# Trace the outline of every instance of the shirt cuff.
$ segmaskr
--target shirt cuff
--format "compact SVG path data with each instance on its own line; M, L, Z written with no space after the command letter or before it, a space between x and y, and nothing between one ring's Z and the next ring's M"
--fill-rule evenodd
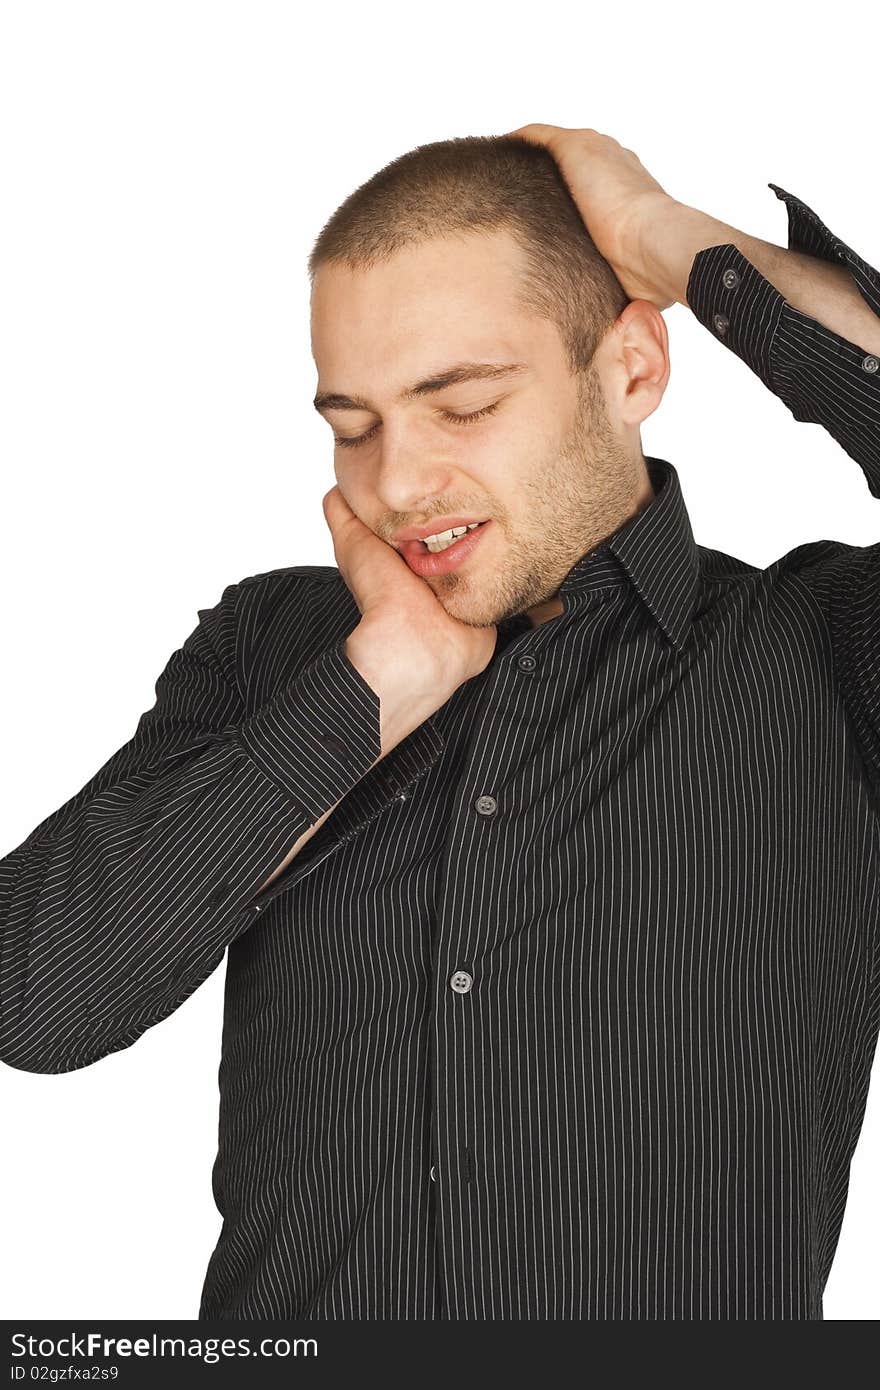
M772 374L772 357L774 341L785 302L784 297L752 264L733 243L704 248L694 257L686 289L686 300L696 318L751 368L771 392L776 392Z
M702 249L694 258L686 287L686 301L698 320L742 359L774 394L782 394L774 377L774 351L781 347L779 328L795 316L806 324L814 322L790 307L784 297L732 243ZM788 249L845 265L866 303L876 313L880 313L880 272L831 231L803 201L772 182L768 185L785 204L788 218ZM839 335L823 330L836 344L841 355L849 354L857 367L863 366L864 352Z
M266 776L300 805L312 825L356 784L381 756L380 699L346 654L344 640L327 649L291 683L238 727L237 739Z

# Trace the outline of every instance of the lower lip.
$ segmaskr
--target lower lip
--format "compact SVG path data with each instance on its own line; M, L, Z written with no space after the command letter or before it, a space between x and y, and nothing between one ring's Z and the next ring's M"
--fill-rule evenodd
M400 546L402 555L413 572L426 578L448 573L456 569L471 556L491 523L490 519L468 533L442 551L435 553L428 551L420 541L401 541Z

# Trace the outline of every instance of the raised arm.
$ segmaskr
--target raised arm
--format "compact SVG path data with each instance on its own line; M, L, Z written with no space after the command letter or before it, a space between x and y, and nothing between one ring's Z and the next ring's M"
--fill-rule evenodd
M661 310L676 302L685 303L720 342L738 354L798 420L821 424L862 468L872 495L880 498L880 283L876 269L825 226L813 210L775 184L769 185L788 209L788 250L759 240L672 198L631 151L600 131L531 124L508 133L546 146L555 158L596 247L612 267L629 299L645 299ZM880 807L880 542L865 547L827 538L804 544L780 559L779 568L795 571L811 592L825 622L835 677Z
M630 300L646 300L662 310L676 302L684 303L721 343L737 354L787 407L796 420L821 424L862 468L873 496L880 496L880 282L876 269L831 231L806 204L773 183L768 185L787 206L789 249L760 240L673 198L643 166L635 153L600 131L532 124L509 133L546 146L556 160L597 249L609 263Z
M863 469L871 494L880 498L880 276L875 268L831 232L809 207L774 184L769 185L787 206L789 251L719 224L700 226L702 215L689 208L682 211L677 240L674 219L659 218L658 244L676 245L675 263L697 245L684 285L681 272L669 276L669 286L713 335L739 356L782 401L796 420L820 424Z

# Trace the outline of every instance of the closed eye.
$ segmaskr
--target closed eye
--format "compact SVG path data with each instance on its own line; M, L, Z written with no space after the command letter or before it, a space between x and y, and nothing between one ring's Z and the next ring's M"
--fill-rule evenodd
M454 413L443 409L439 411L440 417L449 422L463 425L471 423L494 413L499 408L500 400L478 411L463 415ZM378 423L364 434L353 438L345 438L334 436L335 443L341 447L348 448L356 448L368 442L373 437L378 427Z

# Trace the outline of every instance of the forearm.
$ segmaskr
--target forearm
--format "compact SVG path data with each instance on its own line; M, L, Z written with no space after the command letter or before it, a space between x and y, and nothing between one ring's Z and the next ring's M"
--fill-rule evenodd
M436 695L420 701L409 694L404 684L393 678L375 645L356 628L345 641L345 652L351 662L376 693L380 701L380 734L381 752L364 774L370 771L402 740L440 707L448 696L438 687ZM260 886L258 893L269 887L288 866L308 841L313 837L336 808L337 802L322 814L320 818L303 832L271 875Z
M755 238L694 208L672 201L645 222L642 252L653 281L674 301L687 305L686 288L695 255L708 247L732 243L793 307L870 353L880 354L880 319L867 305L845 267Z

